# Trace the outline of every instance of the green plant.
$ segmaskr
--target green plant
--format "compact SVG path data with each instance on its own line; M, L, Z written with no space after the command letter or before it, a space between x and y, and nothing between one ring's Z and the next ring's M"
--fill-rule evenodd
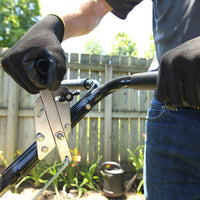
M77 198L80 198L82 196L83 192L86 192L87 190L88 189L84 188L84 184L82 182L80 185L78 178L76 177L74 177L73 181L70 186L75 188L79 191L78 192ZM67 184L66 183L63 187L63 194L65 194Z
M45 184L49 181L46 179L45 180L45 175L48 171L48 168L46 169L45 170L43 166L38 164L38 165L35 166L27 176L26 176L19 182L15 185L15 193L17 193L17 191L20 185L24 182L31 180L33 182L33 186L36 188L38 188L42 185L40 184Z
M133 152L129 149L126 150L130 153L128 154L130 154L129 159L134 167L135 167L137 173L141 171L142 171L144 162L144 145L140 145L142 146L137 147ZM142 176L140 176L141 180L139 184L138 185L137 189L137 193L139 193L141 189L141 188L143 185L143 180Z
M61 172L60 180L63 184L63 193L65 197L66 195L66 191L72 188L72 187L78 189L78 195L82 195L82 194L84 190L79 184L77 176L78 176L77 169L77 165L81 160L81 156L76 147L75 149L71 150L70 148L70 154L71 152L72 159L68 166L62 174Z
M45 184L49 181L46 179L45 180L45 175L48 171L48 167L46 170L42 165L35 165L37 166L33 168L30 173L27 177L33 181L34 183L34 187L37 188L41 186L41 184Z
M16 194L19 187L23 182L27 181L27 179L29 179L27 176L25 177L19 182L14 186L14 191Z
M137 190L138 195L139 194L143 185L143 178L138 185Z
M144 159L144 145L140 145L142 146L138 146L133 152L129 149L126 150L130 153L128 154L130 154L129 159L132 163L132 164L135 168L137 173L140 169L144 168L143 167Z
M73 183L74 178L77 176L76 172L75 167L68 166L65 171L61 174L62 181L63 181L64 185L63 188L64 186L66 190L71 188Z
M62 163L57 163L57 161L55 161L52 166L44 166L45 169L46 167L46 171L48 175L55 176L57 172L62 165ZM58 185L60 181L61 183L63 179L59 176L53 181L53 183L54 189L56 193L56 195L58 198L59 200L59 192Z
M100 189L99 187L98 180L99 182L99 177L96 172L97 172L97 167L99 167L99 163L98 165L99 160L103 157L101 156L97 161L90 166L89 170L85 172L81 171L80 174L83 177L82 186L85 186L92 190L97 191Z
M74 182L74 179L77 175L76 170L76 166L77 168L78 162L82 161L81 160L81 156L76 147L75 149L71 150L73 149L70 149L70 154L71 152L72 159L69 165L66 169L63 177L63 174L62 176L64 180L66 186L67 183L68 187L71 187Z
M78 190L78 199L83 193L84 192L89 190L87 189L95 190L95 191L99 190L98 181L99 177L97 175L98 162L103 157L101 157L94 163L89 166L89 171L88 168L84 171L81 171L79 174L77 171L77 163L80 162L81 158L80 153L75 149L73 150L70 150L72 155L72 160L69 165L64 172L58 177L54 180L53 184L56 194L56 196L59 200L59 183L63 183L63 194L65 194L68 189L75 188ZM50 176L54 176L62 165L62 163L57 163L57 161L55 161L52 166L46 163L42 165L41 164L36 165L27 176L24 177L15 187L15 191L16 193L18 189L21 184L27 181L29 181L33 182L35 188L36 187L37 188L41 186L41 184L45 184L47 183ZM0 159L7 165L6 159L4 158L3 154L4 153L0 151Z
M69 165L61 175L61 179L64 185L63 186L63 193L65 193L65 192L73 187L74 187L74 180L78 175L78 173L76 171L76 167L71 164L72 165Z

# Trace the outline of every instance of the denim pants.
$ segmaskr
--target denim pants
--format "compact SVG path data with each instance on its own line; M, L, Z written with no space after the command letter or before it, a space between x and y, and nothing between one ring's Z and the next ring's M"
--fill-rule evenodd
M151 103L151 107L147 115L145 150L144 173L144 188L146 200L200 200L200 111L198 110L186 108L178 108L172 111L165 108L164 105L154 98Z

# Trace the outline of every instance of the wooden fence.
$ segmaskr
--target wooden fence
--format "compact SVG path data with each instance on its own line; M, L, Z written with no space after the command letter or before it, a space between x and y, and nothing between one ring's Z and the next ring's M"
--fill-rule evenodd
M122 163L128 163L128 155L127 148L133 150L140 145L144 143L143 134L145 131L145 120L146 114L153 92L151 91L138 91L130 89L123 89L108 96L92 109L87 115L71 132L68 136L68 144L71 149L77 148L81 155L81 159L83 163L96 160L102 154L104 160L120 161ZM19 150L23 151L33 143L35 139L34 125L32 108L33 102L37 99L38 95L31 95L21 88L3 71L2 67L0 67L0 149L8 162L12 161L16 151ZM112 56L114 57L106 56L80 54L66 54L68 60L67 67L67 71L65 79L90 78L97 80L102 84L107 81L120 76L129 75L134 73L147 71L149 64L147 60L141 59ZM56 154L54 151L48 159L55 159ZM76 102L79 96L73 100L72 104ZM81 97L86 91L81 91Z

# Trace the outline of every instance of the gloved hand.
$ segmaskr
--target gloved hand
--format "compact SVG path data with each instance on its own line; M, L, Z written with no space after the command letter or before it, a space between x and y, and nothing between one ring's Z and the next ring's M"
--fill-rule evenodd
M161 60L160 67L158 74L158 80L157 84L158 90L158 96L160 100L164 101L168 108L183 107L200 107L200 37L196 38L191 40L164 54Z
M3 59L2 61L2 65L5 71L21 86L29 92L33 94L38 93L42 89L48 88L50 90L56 90L59 86L61 82L66 71L66 59L62 48L60 43L62 42L64 31L64 25L61 19L54 15L48 15L43 19L32 27L11 49Z

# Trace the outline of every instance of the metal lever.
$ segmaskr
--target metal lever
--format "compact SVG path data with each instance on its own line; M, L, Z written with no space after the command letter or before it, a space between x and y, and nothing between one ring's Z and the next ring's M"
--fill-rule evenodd
M41 96L37 100L34 104L34 115L36 131L37 147L39 161L40 160L44 159L51 150L57 145L58 152L62 162L65 160L66 156L71 160L71 156L67 142L66 136L71 130L70 107L69 102L65 101L65 102L57 100L60 98L66 93L68 92L68 88L62 87L57 90L58 91L53 92L47 91L49 90L44 90L40 91Z

